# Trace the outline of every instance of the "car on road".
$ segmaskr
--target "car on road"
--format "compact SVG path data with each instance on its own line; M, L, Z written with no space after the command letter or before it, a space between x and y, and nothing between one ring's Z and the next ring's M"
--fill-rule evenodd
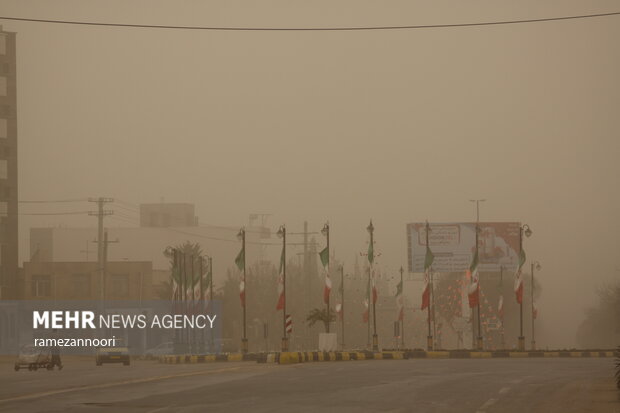
M96 365L100 366L105 363L122 363L126 366L130 365L130 358L129 351L127 347L101 347L96 349Z
M22 368L28 368L28 370L35 371L39 368L46 368L51 371L55 365L52 362L51 352L49 348L45 347L37 347L33 345L25 345L20 348L18 358L14 365L14 370L18 371Z

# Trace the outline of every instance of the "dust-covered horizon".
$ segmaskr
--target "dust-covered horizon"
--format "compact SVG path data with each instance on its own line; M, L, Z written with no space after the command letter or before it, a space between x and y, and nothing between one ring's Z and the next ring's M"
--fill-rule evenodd
M615 41L620 35L616 17L585 20L488 27L400 31L340 32L227 32L138 29L41 24L0 20L3 30L17 33L19 200L57 200L109 196L124 202L106 222L107 227L137 226L136 205L161 201L194 203L200 223L231 228L227 243L236 249L234 229L248 224L249 214L270 214L266 225L275 230L284 223L291 232L301 232L306 220L318 243L324 242L319 230L330 221L332 251L348 266L367 249L369 219L374 220L376 245L385 272L394 273L407 263L406 223L418 222L475 222L477 209L470 199L480 199L480 221L526 222L534 231L523 243L529 259L540 261L539 346L572 347L586 308L597 304L596 287L620 279L619 153L620 53ZM399 1L383 9L368 1L293 3L274 0L258 4L240 0L217 4L174 5L167 2L57 2L1 0L5 16L152 24L266 26L424 24L533 18L609 11L616 3L602 0L592 10L579 3L527 1L508 7L488 1L426 5ZM88 215L25 215L94 210L94 204L80 203L20 204L20 265L29 259L29 230L34 227L96 227L96 218ZM277 263L279 248L267 247L267 257ZM407 291L416 298L422 285L412 282Z

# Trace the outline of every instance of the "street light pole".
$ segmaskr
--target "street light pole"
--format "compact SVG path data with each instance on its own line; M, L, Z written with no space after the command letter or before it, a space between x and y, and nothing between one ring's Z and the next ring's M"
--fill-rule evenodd
M540 270L542 265L537 261L531 262L531 313L532 321L531 319L532 331L532 335L531 346L532 350L536 350L535 331L534 327L535 321L534 295L534 270Z
M330 230L329 223L326 223L321 231L324 236L326 236L327 250L327 277L331 276L329 275L330 266ZM327 316L326 333L330 333L330 294L327 294L326 298L327 312Z
M243 324L242 347L242 352L247 354L248 350L248 341L246 333L246 304L247 300L246 291L247 286L246 281L246 232L244 228L241 228L237 236L242 242L242 249L243 257L242 255L243 277L243 290L244 298L243 296L242 319Z
M523 249L523 233L526 237L530 237L533 233L528 224L526 224L520 227L520 235L519 239L520 245L520 249L519 253L520 255L518 265L519 265L518 272L518 276L521 277L521 267L523 263L521 261L525 256ZM521 297L520 308L520 334L518 338L518 348L521 352L525 350L525 338L523 332L523 300ZM519 288L523 288L522 286Z
M374 227L371 219L369 226L366 228L370 235L370 247L368 248L372 250L372 256L369 255L369 269L370 273L373 277L373 283L372 287L373 289L371 292L372 297L373 323L373 351L378 351L378 340L376 318L376 304L374 298L375 294L376 282L372 273L372 266L374 259Z
M281 344L281 348L282 352L288 351L288 340L286 328L286 303L287 299L286 294L286 228L283 224L277 232L278 237L283 238L283 253L282 251L283 259L282 265L283 275L282 273L283 281L283 292L284 296L283 309L283 335Z

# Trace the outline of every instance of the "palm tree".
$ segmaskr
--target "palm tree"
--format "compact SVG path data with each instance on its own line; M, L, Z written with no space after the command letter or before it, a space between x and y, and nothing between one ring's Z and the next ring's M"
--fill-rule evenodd
M328 313L326 308L320 309L316 308L311 310L306 319L310 328L319 321L323 323L326 331L327 331L329 322L335 321L336 318L333 310L330 310L328 318Z

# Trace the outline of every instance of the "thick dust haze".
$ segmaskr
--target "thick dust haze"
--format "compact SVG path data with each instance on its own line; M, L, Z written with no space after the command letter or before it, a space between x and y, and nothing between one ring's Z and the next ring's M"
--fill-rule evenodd
M164 201L194 203L201 223L234 227L246 225L250 213L270 213L270 228L285 223L291 232L301 231L305 219L315 232L329 219L334 252L348 267L367 246L366 225L373 218L376 246L388 273L407 265L405 223L475 221L476 211L470 199L485 198L479 209L481 221L517 221L529 224L535 233L523 242L529 258L541 262L539 347L572 347L586 308L595 304L597 286L620 278L620 192L618 188L620 137L620 28L616 17L533 24L414 30L350 32L240 32L97 27L1 21L3 30L17 32L18 121L20 200L45 200L109 196L134 204ZM206 3L195 1L82 2L10 1L0 1L1 16L153 24L251 27L297 27L426 24L501 20L584 13L584 2L506 2L484 1L406 2L340 1L233 1ZM27 261L29 228L45 226L95 227L96 219L88 216L25 216L20 217L20 262ZM94 205L56 206L20 205L21 213L92 209ZM603 1L587 5L589 13L604 12L617 2ZM133 225L126 217L108 220L109 227ZM407 290L418 295L418 284Z

